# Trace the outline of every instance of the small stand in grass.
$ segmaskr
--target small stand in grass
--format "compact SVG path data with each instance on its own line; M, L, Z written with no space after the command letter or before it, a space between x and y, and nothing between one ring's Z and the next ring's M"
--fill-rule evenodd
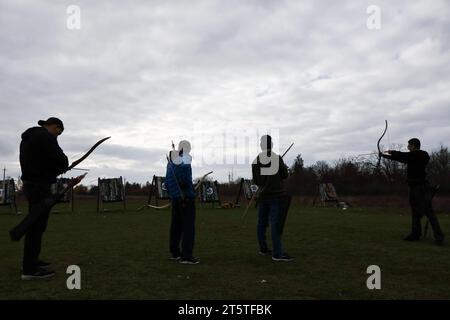
M98 178L97 201L97 212L103 211L101 212L107 211L104 208L104 203L108 203L123 202L123 211L127 210L126 209L126 198L124 185L122 176L118 178L110 178L104 179Z
M212 208L215 208L215 203L219 203L219 208L221 208L221 199L220 201L218 182L216 181L203 181L201 185L200 186L199 194L200 204L206 203L210 203L212 204Z
M158 205L158 201L161 200L170 200L165 184L165 177L159 176L154 175L152 181L150 188L147 204L139 208L138 210L140 210L144 208L159 208ZM152 205L152 199L154 199L154 205ZM164 205L166 206L160 207L162 208L168 206L168 204Z
M70 183L71 179L67 178L59 178L55 183L51 185L51 194L55 196L61 193L64 188ZM70 207L70 212L74 212L74 196L73 187L71 187L69 191L65 193L62 197L57 200L57 204L68 204Z
M8 179L4 177L2 182L0 186L1 187L0 192L0 206L9 206L10 208L10 213L14 212L16 214L18 213L17 209L16 200L16 189L14 179L8 178Z
M329 205L344 209L344 210L350 207L351 206L348 202L340 200L339 199L335 188L333 184L328 182L329 183L320 183L319 186L319 190L320 204L323 206L329 206ZM317 197L316 197L313 202L314 207L315 206L317 201Z
M238 192L234 206L236 207L240 207L240 201L243 194L246 200L246 204L248 205L248 204L252 198L256 193L258 189L258 187L256 184L255 185L251 179L247 179L241 178L241 180L239 184L239 188ZM256 202L255 200L255 204L256 206Z

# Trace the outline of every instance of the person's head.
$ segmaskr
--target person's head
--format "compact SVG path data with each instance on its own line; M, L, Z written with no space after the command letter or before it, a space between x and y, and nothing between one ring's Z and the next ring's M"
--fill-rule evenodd
M413 138L408 141L408 149L409 151L420 150L421 145L420 140L416 138Z
M190 142L186 140L183 140L179 142L178 149L180 151L180 155L184 155L183 154L187 155L189 154L191 150L191 146Z
M271 151L273 146L272 139L270 135L263 135L261 138L260 142L260 146L263 151Z
M53 117L51 117L46 120L40 120L39 119L38 124L48 130L49 133L56 137L58 137L64 131L64 127L63 123L60 119Z

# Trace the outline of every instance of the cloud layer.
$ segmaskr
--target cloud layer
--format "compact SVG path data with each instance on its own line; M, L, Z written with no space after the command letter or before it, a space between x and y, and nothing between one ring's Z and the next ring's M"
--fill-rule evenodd
M112 4L108 1L76 1L81 10L81 30L69 30L66 26L68 3L48 1L3 1L0 5L0 79L1 119L0 160L14 178L21 174L17 159L21 133L40 119L55 115L63 119L66 129L59 142L73 160L102 136L114 136L81 166L91 168L90 178L121 175L132 181L145 182L154 174L164 174L165 154L172 140L193 139L194 161L213 154L231 134L250 136L248 143L258 142L253 137L270 129L278 131L277 145L281 151L295 141L295 146L286 157L288 164L300 152L307 164L373 151L386 119L391 123L386 143L404 143L413 136L419 137L425 149L434 149L441 143L450 146L450 46L450 5L446 0L429 2L417 1L338 1L207 1L136 1ZM250 166L230 163L213 165L198 160L193 174L198 176L213 167L216 179L225 180L233 167L235 175L250 177ZM373 4L381 8L381 30L369 30L366 25L368 6ZM225 153L246 154L250 160L255 146L236 144L225 149Z

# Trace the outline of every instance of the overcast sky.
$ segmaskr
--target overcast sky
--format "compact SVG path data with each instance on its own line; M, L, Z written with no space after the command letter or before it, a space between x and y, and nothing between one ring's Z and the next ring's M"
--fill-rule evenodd
M19 177L18 150L21 133L40 119L56 116L64 121L66 129L59 142L71 161L75 160L101 137L113 136L79 166L91 170L85 182L93 183L97 178L123 176L129 181L146 182L155 174L165 175L165 156L172 140L191 139L194 177L213 169L213 178L226 182L228 172L234 169L234 176L251 177L249 163L256 154L257 138L270 131L275 139L275 147L282 151L295 141L294 147L285 157L289 165L300 152L307 164L375 151L386 118L390 127L383 144L405 144L409 138L418 137L427 151L435 150L441 143L450 147L450 2L445 0L421 1L304 1L296 0L212 1L38 1L2 0L0 4L0 165L7 167L9 176ZM67 11L68 5L78 5L81 11L81 29L71 29L66 26L75 16ZM367 18L374 18L373 11L366 11L371 4L381 9L380 29L368 29Z

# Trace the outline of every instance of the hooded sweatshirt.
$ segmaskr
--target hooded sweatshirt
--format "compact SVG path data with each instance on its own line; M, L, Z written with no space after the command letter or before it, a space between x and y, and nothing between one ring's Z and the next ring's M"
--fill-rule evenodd
M22 135L22 140L20 146L20 162L22 173L21 179L25 182L41 182L52 183L56 182L57 176L65 172L69 166L67 157L59 146L56 137L49 133L48 130L42 127L33 127L26 130Z

